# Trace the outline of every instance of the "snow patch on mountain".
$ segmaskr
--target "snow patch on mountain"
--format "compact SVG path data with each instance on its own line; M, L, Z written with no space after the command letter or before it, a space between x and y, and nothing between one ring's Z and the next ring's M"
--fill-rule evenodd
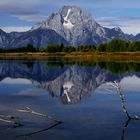
M64 95L66 95L67 101L70 102L71 102L71 100L68 93L69 93L70 89L73 87L73 83L71 82L66 82L68 83L64 83L63 87L64 91Z
M63 24L64 28L71 29L72 29L74 25L72 24L68 18L69 15L71 11L71 9L68 9L67 15L64 17L64 23Z
M33 26L29 31L25 32L15 33L16 32L10 33L6 33L1 30L0 31L0 48L16 48L20 47L25 46L28 44L32 44L34 47L38 48L46 46L49 44L60 44L77 46L90 44L99 45L100 43L104 43L109 41L113 39L135 40L140 40L140 34L136 35L136 36L124 34L122 30L119 28L114 28L110 29L102 26L95 21L90 14L82 11L79 7L73 6L63 6L57 13L53 13L42 21Z

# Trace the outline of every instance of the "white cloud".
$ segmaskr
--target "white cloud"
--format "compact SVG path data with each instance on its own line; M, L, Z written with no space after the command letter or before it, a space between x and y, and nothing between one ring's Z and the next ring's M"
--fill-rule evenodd
M120 83L122 86L124 88L130 91L132 90L135 91L140 91L140 87L139 89L140 85L140 78L134 75L133 76L129 76L122 79Z
M2 0L4 1L0 1L0 12L10 16L18 18L18 19L30 22L37 22L47 17L43 15L40 13L43 11L48 11L53 7L51 6L50 8L49 4L50 6L49 2L47 2L43 0Z
M140 1L138 0L116 0L118 1L112 0L87 0L89 1L81 0L60 0L23 0L1 0L0 3L0 11L6 13L10 14L11 15L24 14L22 15L35 14L41 13L41 11L49 11L52 9L60 8L63 5L76 5L81 7L85 9L90 9L90 11L96 9L102 10L105 9L109 11L120 10L137 8L138 10L140 7Z
M8 77L4 79L0 82L2 83L9 84L31 84L31 81L26 79L20 78L13 79L13 78Z
M29 26L7 26L5 27L0 27L1 29L8 33L16 31L14 32L22 32L30 30L32 28Z
M120 27L125 33L134 34L140 33L140 18L138 17L100 17L102 18L98 18L96 19L98 23L105 27L110 28L116 27Z
M121 80L121 84L130 85L135 85L140 86L140 78L134 75L133 76L129 76L124 78Z
M66 5L76 5L89 12L93 13L93 17L94 15L94 10L95 12L95 17L98 12L102 15L104 16L111 15L116 15L112 12L117 12L124 15L128 15L130 14L130 10L132 11L140 8L140 1L138 0L116 0L118 1L112 0L87 0L89 1L83 0L34 0L0 0L0 12L4 13L13 17L15 17L21 20L22 20L30 22L36 22L41 21L46 18L45 14L49 16L52 12L56 12L61 6ZM117 26L121 27L124 32L136 34L140 32L140 30L137 29L140 28L140 19L138 18L117 17L104 17L102 18L97 19L101 25L111 28ZM14 29L16 31L25 31L29 29L30 28L26 26L24 27L4 27L3 29L8 32L13 31L10 29ZM133 11L131 15L135 14L133 13Z
M46 91L41 89L33 88L28 89L22 90L15 94L15 95L24 96L35 96L33 97L37 96L46 95Z
M40 0L2 0L4 1L0 1L0 11L6 13L11 14L9 15L24 14L29 14L38 13L38 7L40 3Z
M35 15L16 15L12 17L15 17L21 20L31 22L39 22L47 18L47 16Z

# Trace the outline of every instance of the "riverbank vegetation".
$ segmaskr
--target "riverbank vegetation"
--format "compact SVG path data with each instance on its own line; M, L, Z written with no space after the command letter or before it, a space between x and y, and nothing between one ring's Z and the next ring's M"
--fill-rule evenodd
M66 57L70 57L71 59L88 60L93 60L104 61L104 60L108 61L112 60L113 61L119 60L132 61L140 61L140 41L129 42L122 40L113 40L109 42L101 44L97 46L93 45L89 45L73 46L65 46L62 44L58 45L52 44L54 45L49 45L45 47L41 48L35 48L33 45L29 44L26 46L20 48L6 49L0 49L0 58L3 59L7 59L5 58L12 59L46 59L46 57L52 57L57 56Z

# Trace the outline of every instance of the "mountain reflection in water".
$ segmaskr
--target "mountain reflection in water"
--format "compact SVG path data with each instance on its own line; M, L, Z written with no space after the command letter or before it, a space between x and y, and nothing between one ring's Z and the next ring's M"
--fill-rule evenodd
M85 98L90 97L92 91L93 91L97 88L104 83L109 82L117 81L119 82L125 77L133 76L134 75L138 77L140 76L140 73L136 72L139 70L140 64L138 63L123 63L109 62L105 63L105 62L92 63L88 63L88 67L83 65L85 64L87 65L87 63L79 63L58 61L59 62L51 61L44 61L40 62L36 61L35 62L29 61L13 61L15 62L9 61L2 61L0 67L0 79L1 81L6 78L9 77L14 79L15 78L21 78L30 80L34 86L44 89L50 93L53 96L60 98L61 102L65 104L72 104L77 103L81 100ZM69 83L73 85L70 87L65 87L70 85L66 84ZM67 88L69 88L67 93L66 90ZM116 72L121 72L117 74Z

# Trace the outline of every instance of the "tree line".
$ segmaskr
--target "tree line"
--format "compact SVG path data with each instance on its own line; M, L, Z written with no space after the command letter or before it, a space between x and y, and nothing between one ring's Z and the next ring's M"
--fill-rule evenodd
M90 61L78 61L80 60L76 61L76 60L67 61L67 59L64 60L62 59L56 62L57 61L49 61L49 58L48 61L44 61L40 63L46 64L49 67L63 67L67 65L67 66L71 66L75 65L87 67L99 67L101 69L105 69L103 70L109 71L114 74L122 74L126 72L140 72L140 63L138 62L117 62L109 61L103 62L94 60ZM34 63L34 62L29 61L28 61L21 62L24 64L29 68L33 67Z
M97 51L100 52L135 52L140 51L140 41L132 41L134 42L130 41L118 40L113 39L115 40L109 41L111 42L101 44L97 47Z
M0 52L8 53L9 52L47 52L51 53L60 52L65 52L69 53L74 52L135 52L140 51L140 41L126 41L119 39L113 39L113 40L107 43L103 43L99 45L89 45L73 46L64 46L63 44L57 45L59 44L52 44L48 45L45 47L39 48L35 48L33 45L29 44L26 46L20 48L8 49L0 49Z

